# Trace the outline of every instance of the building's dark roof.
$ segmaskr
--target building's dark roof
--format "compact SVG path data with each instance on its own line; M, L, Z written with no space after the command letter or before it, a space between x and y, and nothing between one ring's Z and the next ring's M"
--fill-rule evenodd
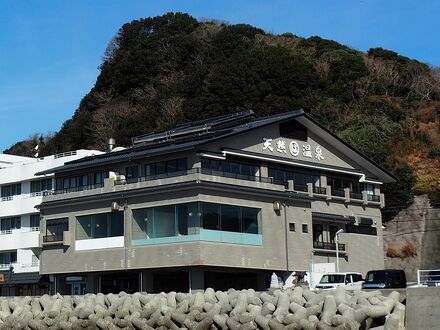
M390 182L396 179L394 176L369 158L332 133L313 119L302 110L298 110L265 117L259 117L252 111L246 111L183 124L177 126L173 129L161 132L139 136L132 139L133 146L124 150L92 156L68 162L63 166L36 173L38 175L72 171L78 169L95 167L102 165L123 162L141 158L148 157L200 148L202 146L217 140L243 133L257 128L290 120L294 118L302 118L310 124L322 130L327 137L347 150L353 152L359 160L367 164L373 165L377 172L387 176L385 182Z

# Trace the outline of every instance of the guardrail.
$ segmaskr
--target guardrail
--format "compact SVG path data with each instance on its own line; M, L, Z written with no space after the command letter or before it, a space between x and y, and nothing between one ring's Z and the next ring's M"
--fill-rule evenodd
M440 269L422 270L418 269L417 272L417 285L420 286L440 286Z

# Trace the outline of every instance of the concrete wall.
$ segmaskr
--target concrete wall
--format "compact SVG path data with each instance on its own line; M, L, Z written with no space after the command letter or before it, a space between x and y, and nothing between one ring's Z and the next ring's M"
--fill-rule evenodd
M422 287L418 288L407 288L406 313L406 320L405 325L407 330L426 329L438 329L440 324L439 318L440 310L440 287Z

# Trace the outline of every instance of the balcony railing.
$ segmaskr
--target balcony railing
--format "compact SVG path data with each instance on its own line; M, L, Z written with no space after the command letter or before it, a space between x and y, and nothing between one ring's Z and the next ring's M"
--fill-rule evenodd
M332 196L345 197L345 191L343 190L333 189L332 188L331 193Z
M64 238L64 234L63 233L60 233L56 234L43 236L43 242L45 243L58 242L62 242Z
M7 229L5 230L1 230L0 234L3 235L8 235L13 233L13 229Z
M156 180L188 175L198 173L209 175L249 181L272 183L277 184L272 178L256 176L254 175L246 175L209 169L203 168L196 168L192 169L184 170L154 175L137 177L135 178L128 178L120 180L115 180L115 185L120 185L140 182Z
M4 196L6 197L1 197L1 200L2 202L7 201L12 201L13 200L13 196Z
M380 196L378 195L367 194L367 197L368 201L379 202L380 202Z
M362 193L352 192L350 192L350 197L351 199L355 199L362 200L363 198L363 197Z
M69 188L58 190L53 191L53 194L57 195L60 194L75 192L85 191L98 188L102 188L104 185L104 183L96 183L98 184L80 186L76 187ZM51 193L47 193L48 196Z
M8 263L10 264L0 264L0 269L9 269L12 265L12 263Z
M313 193L317 194L321 194L325 195L327 193L327 189L325 187L321 187L313 186Z
M313 248L319 249L330 250L336 250L336 243L326 242L314 241L313 244ZM345 251L345 244L338 243L338 250L341 251Z
M294 190L296 191L307 192L308 190L308 186L306 185L294 183Z

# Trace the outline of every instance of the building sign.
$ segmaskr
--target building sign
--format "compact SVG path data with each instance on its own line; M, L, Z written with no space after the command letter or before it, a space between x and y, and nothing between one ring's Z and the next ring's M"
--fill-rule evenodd
M319 161L324 159L323 152L322 148L318 145L313 150L311 145L307 143L303 143L300 145L297 141L292 141L289 143L282 139L263 138L263 144L262 151L267 150L273 153L288 154L288 151L291 156L296 157L300 156L304 158L313 158Z

